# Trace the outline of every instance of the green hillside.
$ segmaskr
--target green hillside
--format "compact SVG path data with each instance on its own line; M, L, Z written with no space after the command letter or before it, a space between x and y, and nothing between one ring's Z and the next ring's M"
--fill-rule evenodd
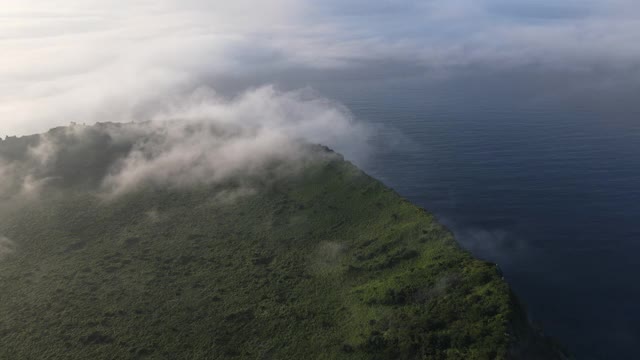
M457 245L450 232L437 223L432 215L418 208L332 152L322 147L308 147L311 154L293 176L266 175L184 187L149 186L115 197L106 197L95 188L113 160L131 148L97 135L89 148L65 152L50 171L57 173L38 196L16 198L5 193L0 210L0 280L0 359L453 359L563 358L552 346L529 327L523 312L494 264L475 259ZM0 141L0 158L7 164L22 164L25 150L41 141L38 136ZM2 180L11 189L8 176Z

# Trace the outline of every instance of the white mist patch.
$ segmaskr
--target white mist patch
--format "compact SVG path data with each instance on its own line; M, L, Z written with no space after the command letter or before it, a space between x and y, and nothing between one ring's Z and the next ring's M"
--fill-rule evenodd
M158 105L149 115L148 120L128 123L107 123L88 126L73 124L67 127L55 129L43 135L22 139L10 139L2 142L3 150L0 154L0 173L3 179L0 185L0 195L37 198L51 186L90 185L108 198L150 186L185 188L198 185L223 185L221 189L242 189L220 195L220 203L244 196L254 191L252 182L296 175L309 161L325 156L336 156L331 153L312 149L311 144L323 144L341 153L349 160L362 164L370 152L368 143L374 131L369 126L357 121L345 107L321 96L309 89L283 92L270 85L250 90L233 98L221 96L209 88L203 88Z
M281 92L269 86L250 90L237 98L229 99L218 96L212 89L201 89L190 95L176 99L156 114L150 122L135 126L148 140L136 142L133 150L117 164L104 181L104 187L112 194L120 194L137 188L141 185L151 183L159 185L180 186L220 183L232 179L261 176L278 163L277 173L284 175L295 173L298 169L298 165L309 157L308 143L326 145L336 149L350 159L363 161L368 152L367 141L372 131L362 124L355 121L350 113L342 106L321 97L310 90Z
M15 246L13 242L11 240L4 236L0 236L0 260L4 259L4 258L15 250Z
M310 270L317 275L325 275L343 271L342 264L344 258L346 247L344 244L333 241L323 241L318 244L316 249L312 254L310 260Z
M14 172L13 166L4 162L0 158L0 197L5 196L11 189L13 185L12 180Z
M155 208L150 210L145 213L145 216L147 220L153 223L157 223L161 221L163 217L163 215Z
M240 187L240 188L228 190L222 190L216 194L212 201L213 205L225 205L234 203L239 200L256 194L258 192L256 189L249 187Z
M474 227L470 227L457 229L453 226L456 238L461 244L465 248L477 256L490 259L500 264L507 264L516 262L523 256L531 251L531 249L526 241L510 231L502 229L486 229Z

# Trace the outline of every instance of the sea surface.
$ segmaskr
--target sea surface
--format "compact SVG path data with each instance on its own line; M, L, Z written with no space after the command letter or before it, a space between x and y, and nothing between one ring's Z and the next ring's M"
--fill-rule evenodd
M519 70L475 72L442 76L406 73L392 76L338 77L309 81L310 86L346 105L358 120L369 122L379 133L372 141L376 152L361 167L414 203L432 212L454 232L459 242L478 257L498 263L512 287L526 305L533 321L562 343L579 359L639 359L640 352L640 83L622 74L604 74L576 71L555 73Z

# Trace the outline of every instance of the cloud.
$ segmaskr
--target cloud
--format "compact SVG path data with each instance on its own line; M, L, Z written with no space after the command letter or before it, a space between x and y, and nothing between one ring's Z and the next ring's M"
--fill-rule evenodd
M133 150L104 181L107 186L123 191L147 182L174 185L190 185L201 182L210 183L222 182L228 179L250 177L266 173L276 162L287 166L304 161L308 155L306 143L319 143L339 148L348 157L362 160L367 152L366 145L370 130L353 120L349 112L339 105L318 96L311 91L280 92L272 87L262 87L247 92L234 99L224 99L209 89L200 89L185 99L179 99L154 117L148 125L156 135L157 140L136 144Z
M13 184L8 180L14 173L13 165L1 160L0 158L0 179L3 179L0 182L0 196L9 193Z
M466 226L461 224L457 224L448 219L440 219L452 229L456 238L464 248L480 258L492 261L500 265L507 265L516 263L531 253L532 249L528 243L514 232L504 228L496 227L488 227Z
M9 239L7 237L1 236L0 237L0 260L4 259L6 256L13 252L15 247L13 242Z
M309 144L321 144L340 149L345 156L363 163L368 153L368 140L372 134L371 129L356 121L345 107L320 96L309 89L284 92L268 86L253 89L232 98L224 97L207 88L202 88L192 93L157 106L148 121L125 124L104 124L96 126L77 125L53 131L25 142L18 139L6 140L0 150L0 159L5 163L0 169L8 178L6 192L35 196L48 184L66 185L77 184L98 186L109 195L119 195L148 184L175 187L233 182L242 187L220 195L220 201L251 194L253 190L247 187L252 179L284 176L296 173L302 165L318 157L318 152L310 150ZM19 143L22 149L11 149Z
M632 0L548 1L467 0L393 1L370 2L359 0L338 1L282 0L260 1L239 0L231 2L191 0L133 1L62 0L54 3L42 0L9 0L3 6L0 24L0 45L4 52L0 60L0 135L35 133L71 121L84 122L141 120L156 105L205 85L216 88L216 78L222 76L253 77L294 68L319 69L354 68L374 62L412 63L431 69L445 69L479 64L499 68L529 65L575 68L598 66L623 67L637 65L640 53L636 34L640 33L640 5Z

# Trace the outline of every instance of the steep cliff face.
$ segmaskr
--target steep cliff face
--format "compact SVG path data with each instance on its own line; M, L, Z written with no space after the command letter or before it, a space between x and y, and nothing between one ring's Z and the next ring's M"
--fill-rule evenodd
M214 181L173 184L151 181L115 195L104 181L140 141L154 141L150 136L114 139L113 130L123 125L104 124L84 131L81 139L62 128L49 133L57 149L43 149L44 137L38 136L1 141L0 152L4 189L0 205L0 358L148 358L402 359L563 359L556 346L528 326L525 314L494 265L474 258L458 246L450 232L437 223L432 215L414 206L325 147L304 145L306 155L295 159L271 159L267 167ZM55 151L55 157L42 166L42 151Z

